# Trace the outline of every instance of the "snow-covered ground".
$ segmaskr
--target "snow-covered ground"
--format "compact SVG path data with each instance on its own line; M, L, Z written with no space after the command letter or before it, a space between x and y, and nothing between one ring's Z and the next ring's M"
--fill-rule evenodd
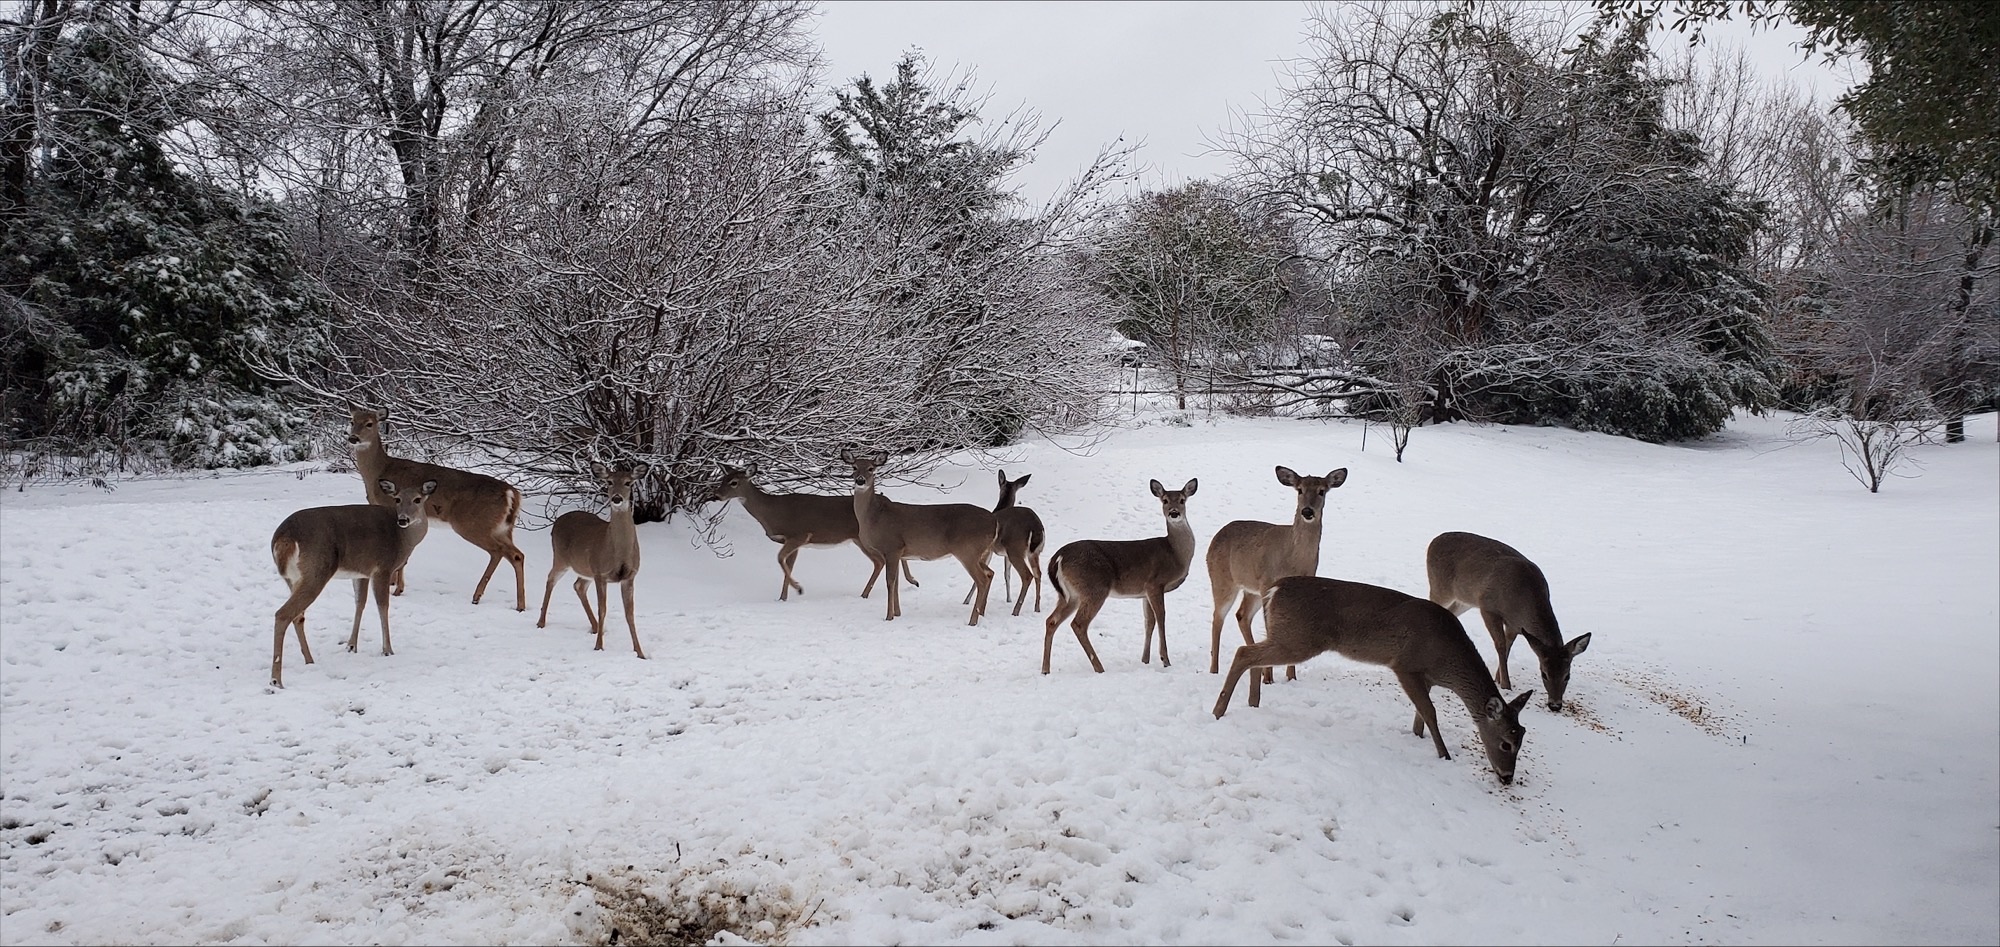
M1291 501L1271 468L1352 474L1330 497L1321 573L1424 594L1423 549L1440 530L1466 529L1509 541L1545 567L1566 634L1594 633L1559 716L1531 702L1517 781L1503 788L1487 768L1462 704L1436 693L1452 761L1410 732L1411 708L1388 670L1324 655L1218 721L1209 714L1221 681L1208 673L1208 586L1201 567L1168 599L1173 666L1140 664L1140 603L1114 599L1092 631L1108 672L1095 675L1065 628L1049 676L1039 674L1042 618L994 605L978 627L965 626L967 578L952 561L921 563L896 623L858 594L867 564L853 547L806 550L797 567L808 594L779 603L775 548L734 504L723 529L734 555L717 558L683 522L642 526L639 627L650 661L631 656L619 618L597 653L566 579L535 629L549 536L528 532L530 611L517 614L502 576L480 606L467 602L485 555L442 528L418 548L392 612L396 654L383 658L371 610L357 655L340 650L352 600L338 581L308 615L317 664L288 652L285 691L267 688L271 615L285 595L267 550L271 529L294 508L362 501L355 474L287 471L6 493L0 509L0 935L5 943L601 943L639 895L733 911L743 937L794 943L1986 943L2000 942L2000 455L1992 414L1973 419L1970 443L1919 448L1922 473L1871 496L1843 472L1831 443L1787 444L1780 419L1746 418L1702 444L1661 446L1560 430L1461 425L1418 430L1404 464L1357 424L1215 418L1152 416L1081 451L1039 442L933 472L943 492L890 481L884 491L901 500L992 502L995 466L1035 475L1021 497L1049 522L1049 552L1072 539L1157 536L1163 524L1146 480L1201 480L1188 512L1202 543L1229 519L1287 520ZM1529 651L1515 648L1516 686L1540 686ZM1471 612L1465 626L1490 661L1491 645Z

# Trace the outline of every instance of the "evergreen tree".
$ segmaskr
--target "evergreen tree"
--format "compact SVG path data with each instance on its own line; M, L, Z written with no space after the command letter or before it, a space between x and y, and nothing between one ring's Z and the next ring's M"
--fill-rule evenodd
M178 120L175 99L183 93L111 14L92 7L54 44L39 91L42 118L24 201L11 209L0 247L0 316L7 324L0 352L11 437L53 436L77 443L156 441L178 465L239 466L292 460L305 452L304 415L286 407L253 365L312 357L324 340L323 315L296 266L282 218L269 203L236 198L176 167L161 141Z

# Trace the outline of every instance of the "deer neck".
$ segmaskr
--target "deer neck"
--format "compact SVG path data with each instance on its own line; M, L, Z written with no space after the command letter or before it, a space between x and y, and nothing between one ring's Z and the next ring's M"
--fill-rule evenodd
M426 537L430 521L428 515L406 527L397 528L397 560L399 564L406 562L420 542Z
M1301 569L1300 574L1316 574L1324 521L1324 511L1310 521L1296 513L1290 533L1293 560Z
M353 455L357 470L370 485L372 490L373 482L381 477L387 465L388 458L385 449L379 439L365 440L353 448Z
M1473 659L1476 672L1457 667L1440 672L1434 671L1431 676L1434 682L1446 687L1459 697L1475 720L1486 717L1489 700L1502 697L1498 687L1489 674L1484 674L1483 660L1474 652Z
M1187 518L1184 514L1178 521L1168 520L1166 538L1178 561L1184 565L1192 561L1196 543L1193 531Z
M606 535L606 550L614 561L621 563L635 563L637 544L634 505L628 502L621 507L613 507L609 512L609 525Z

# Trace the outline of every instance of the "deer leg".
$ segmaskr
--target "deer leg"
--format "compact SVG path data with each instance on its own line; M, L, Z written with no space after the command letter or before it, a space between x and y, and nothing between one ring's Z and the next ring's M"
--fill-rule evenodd
M350 653L358 653L358 639L368 591L369 581L364 578L353 580L355 599L355 607L350 636L345 649Z
M902 571L901 551L900 549L891 554L885 554L883 558L883 567L886 573L885 592L885 621L892 620L900 614L899 589L899 578Z
M810 540L810 534L798 537L790 537L782 545L777 555L777 559L782 571L780 601L787 601L789 592L795 588L803 594L805 589L793 579L793 567L800 548Z
M1088 627L1104 603L1104 599L1098 598L1093 600L1086 600L1080 603L1071 626L1076 636L1092 665L1094 671L1101 674L1104 669L1087 635Z
M386 576L377 576L372 583L382 631L382 655L387 656L392 655L389 620L389 585ZM366 583L361 580L357 580L357 588Z
M1019 616L1022 607L1026 602L1031 573L1026 560L1027 554L1025 550L1009 552L1008 561L1014 571L1020 575L1023 585L1019 599L1012 599L1012 593L1009 589L1009 598L1015 602L1012 615Z
M304 663L311 664L313 660L306 637L303 617L302 613L295 622L296 637L304 659Z
M553 589L566 568L559 563L551 569L548 576L543 600L536 628L546 628L547 614Z
M995 577L995 571L990 565L986 556L982 555L977 562L980 572L978 588L979 592L975 607L974 617L972 623L977 624L977 618L986 614L990 593L991 580Z
M1450 755L1437 725L1435 709L1429 695L1429 686L1420 676L1397 670L1398 680L1415 706L1416 714L1412 732L1421 737L1427 725L1440 758L1450 760Z
M582 576L578 576L573 583L573 588L581 603L589 625L588 631L593 633L597 630L598 624L597 616L593 614L590 602L587 596L586 588L590 580Z
M1076 610L1077 604L1075 600L1059 593L1058 598L1045 624L1044 652L1041 672L1045 675L1050 673L1050 664L1053 640L1062 622Z
M883 562L878 556L864 547L863 552L870 560L873 567L869 578L861 594L864 599L869 597L876 583L883 571Z
M1213 711L1214 716L1219 719L1225 714L1235 688L1244 674L1270 662L1268 654L1272 649L1270 643L1254 644L1238 647ZM1259 707L1261 698L1261 675L1251 672L1248 702L1251 707Z
M275 614L274 652L272 666L272 686L282 689L281 671L284 634L287 628L296 622L299 630L301 647L304 651L303 617L306 610L320 594L332 576L315 580L308 578L302 579L297 586L292 587L288 598ZM305 660L311 664L311 656L307 650Z
M1038 614L1042 609L1043 571L1038 552L1030 552L1029 561L1033 568L1033 574L1035 586L1035 610Z
M1503 617L1481 608L1481 616L1494 643L1498 659L1494 676L1499 687L1504 690L1512 690L1507 668L1512 637L1507 631Z
M593 578L597 595L597 611L594 623L596 638L593 650L600 651L604 649L604 639L605 629L608 622L608 584L606 578L601 574ZM631 618L629 608L627 614L628 620ZM636 641L636 628L634 634Z
M920 587L920 584L915 578L910 568L909 561L906 559L902 561L902 571L905 581L913 587Z
M1143 617L1144 621L1144 644L1142 648L1142 663L1150 663L1155 615L1151 598L1148 596L1141 599Z
M635 654L640 660L645 658L636 629L636 622L634 614L634 581L631 577L621 582L621 596L623 607Z
M503 553L499 550L494 548L488 548L489 556L489 562L475 588L472 599L472 604L478 604L485 591L490 580L503 557Z
M394 585L394 590L393 594L399 596L403 594L405 589L404 578L404 571L403 567L398 567L391 578Z
M1212 577L1212 591L1214 602L1212 620L1212 631L1211 674L1218 673L1221 630L1230 605L1235 596L1235 590L1227 588L1226 583Z
M1251 622L1262 609L1264 602L1263 595L1245 589L1236 616L1238 625L1246 645L1256 643L1251 628ZM1260 675L1263 683L1275 683L1274 672L1271 666L1264 666Z
M1148 593L1149 610L1157 625L1161 666L1165 668L1171 665L1168 650L1166 630L1166 612L1164 598L1165 591L1163 587L1156 587Z

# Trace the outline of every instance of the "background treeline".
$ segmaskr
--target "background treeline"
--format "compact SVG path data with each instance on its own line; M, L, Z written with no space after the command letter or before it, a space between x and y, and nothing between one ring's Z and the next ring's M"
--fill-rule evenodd
M1030 205L1009 182L1044 134L1034 114L991 115L963 77L939 73L914 54L872 76L820 86L808 3L745 0L28 1L4 5L4 121L0 133L0 361L9 462L243 467L312 456L349 400L392 410L400 453L469 448L533 477L567 480L592 460L649 462L642 517L696 508L718 462L755 464L781 478L812 479L850 444L905 454L1005 444L1030 431L1085 431L1103 420L1117 333L1145 342L1157 378L1183 398L1227 379L1239 408L1363 416L1410 428L1460 418L1569 426L1662 441L1714 433L1735 409L1796 408L1836 431L1921 431L1991 401L2000 389L1992 109L1937 131L1925 110L1868 109L1881 88L1978 109L1995 101L1996 18L1981 5L1938 5L1920 29L1810 16L1847 4L1751 4L1748 13L1809 24L1817 49L1866 57L1872 71L1839 111L1759 81L1741 58L1654 55L1648 29L1700 27L1713 5L1608 4L1581 28L1526 6L1326 7L1281 97L1222 136L1239 169L1231 178L1134 193L1115 147L1044 204Z

